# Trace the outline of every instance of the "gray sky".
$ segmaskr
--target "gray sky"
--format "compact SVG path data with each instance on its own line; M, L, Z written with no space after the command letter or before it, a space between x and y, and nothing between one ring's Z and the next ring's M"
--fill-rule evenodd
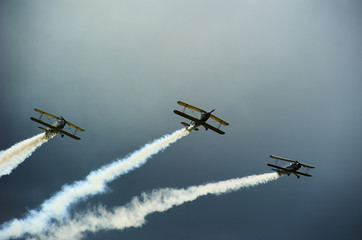
M183 187L270 171L267 166L269 153L296 159L316 166L312 178L285 177L272 183L221 196L208 196L162 213L156 213L147 217L148 223L142 228L103 232L90 235L88 239L266 239L289 239L291 234L296 239L324 239L331 238L356 239L360 237L362 194L359 190L362 182L361 140L362 60L362 10L360 1L256 1L182 1L141 0L133 1L0 1L0 108L1 114L0 149L6 149L15 143L39 133L37 124L29 120L29 116L35 116L34 107L62 116L85 129L80 142L58 136L45 144L8 176L1 177L0 222L22 217L30 209L34 209L60 189L63 184L83 179L89 172L119 157L125 156L150 141L181 128L182 118L171 113L177 106L176 101L181 100L207 110L216 109L215 115L229 122L224 137L209 131L194 132L151 160L144 166L112 182L108 193L94 197L76 206L72 213L100 203L110 207L123 205L141 192L163 187Z

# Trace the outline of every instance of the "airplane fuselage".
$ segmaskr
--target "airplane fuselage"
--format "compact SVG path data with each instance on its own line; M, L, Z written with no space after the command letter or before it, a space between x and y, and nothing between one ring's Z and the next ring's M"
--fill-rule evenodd
M298 162L294 162L296 163L291 163L290 165L285 168L288 169L287 174L289 177L290 173L294 173L297 177L297 178L301 178L300 177L297 173L296 171L301 168L302 165Z
M206 123L206 122L210 117L213 111L215 111L215 109L209 112L203 113L202 113L198 119L198 120L194 122L193 120L190 124L190 127L187 129L190 131ZM206 130L207 130L206 126L205 129Z
M301 164L297 162L298 163L292 163L288 166L286 168L292 172L296 171L301 168L302 165Z
M61 130L63 129L66 124L66 121L62 119L57 120L55 123L54 123L52 128L49 129L49 127L47 130L53 133L57 133Z
M45 129L42 129L46 131L47 137L54 136L54 135L59 133L64 127L66 125L66 121L64 119L60 119L58 120L53 124L51 128L49 127ZM61 137L65 137L64 136L61 132Z

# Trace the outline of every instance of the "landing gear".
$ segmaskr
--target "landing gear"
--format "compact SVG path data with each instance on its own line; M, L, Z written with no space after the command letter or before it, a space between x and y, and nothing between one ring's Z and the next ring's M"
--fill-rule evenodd
M64 136L64 134L61 134L62 139Z
M298 174L297 176L298 180L300 177Z

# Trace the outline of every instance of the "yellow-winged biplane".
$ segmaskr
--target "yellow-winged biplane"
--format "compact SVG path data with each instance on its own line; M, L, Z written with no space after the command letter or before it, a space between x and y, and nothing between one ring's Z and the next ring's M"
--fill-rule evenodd
M191 132L193 130L199 130L198 127L202 125L205 129L206 130L210 129L220 134L224 134L226 133L220 130L221 125L229 126L228 125L230 124L213 115L212 113L215 109L209 112L207 112L201 109L185 103L180 101L176 102L180 105L184 107L183 112L177 111L179 110L174 110L174 113L190 120L191 120L190 124L183 122L180 123L186 126L187 130ZM210 118L218 122L218 126L216 127L213 126L205 122ZM187 109L191 110L193 114L195 114L194 112L200 113L199 117L194 117L187 114L185 112L186 108Z
M55 134L60 133L62 138L65 135L74 139L79 140L80 140L80 138L74 135L79 131L83 131L85 130L65 120L62 116L58 117L43 111L35 108L34 111L35 111L41 114L39 118L40 119L33 118L35 117L30 117L30 119L36 122L46 126L48 128L38 127L42 130L47 132L46 133L48 137ZM56 122L52 124L52 125L43 121L42 120L43 115L44 115L51 118L56 119ZM63 130L63 128L67 125L75 129L74 133L72 134Z

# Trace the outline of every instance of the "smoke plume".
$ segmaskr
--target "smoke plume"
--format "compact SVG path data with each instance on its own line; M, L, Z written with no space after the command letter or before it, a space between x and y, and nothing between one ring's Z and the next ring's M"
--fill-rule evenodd
M30 157L33 152L44 143L48 141L48 139L52 138L54 135L47 136L46 133L42 133L30 138L22 141L14 145L8 149L0 152L0 178L4 175L9 175L12 171L14 169L20 164L27 158Z
M277 179L281 176L277 173L267 173L265 174L255 175L212 183L196 186L192 186L185 189L176 189L168 188L156 190L150 193L144 193L139 197L133 198L129 203L124 206L115 208L109 212L104 206L99 206L94 210L75 215L74 219L62 222L53 223L45 234L37 235L36 238L43 239L80 239L85 237L85 232L96 232L100 230L110 230L114 229L121 230L132 227L140 227L145 224L145 217L150 214L156 212L163 212L173 207L184 203L193 201L202 196L210 194L218 195L261 184Z
M104 166L99 169L92 172L83 180L74 182L73 184L63 186L61 191L60 191L41 205L38 210L32 210L28 212L26 217L22 219L15 219L3 224L0 229L0 239L6 239L10 238L21 237L27 234L38 234L46 230L53 219L62 220L69 216L68 212L71 205L76 203L81 200L84 200L90 196L102 193L106 190L106 184L119 176L127 173L132 170L141 166L152 156L168 147L168 146L189 133L186 129L183 129L155 140L123 159L119 159L114 162Z

